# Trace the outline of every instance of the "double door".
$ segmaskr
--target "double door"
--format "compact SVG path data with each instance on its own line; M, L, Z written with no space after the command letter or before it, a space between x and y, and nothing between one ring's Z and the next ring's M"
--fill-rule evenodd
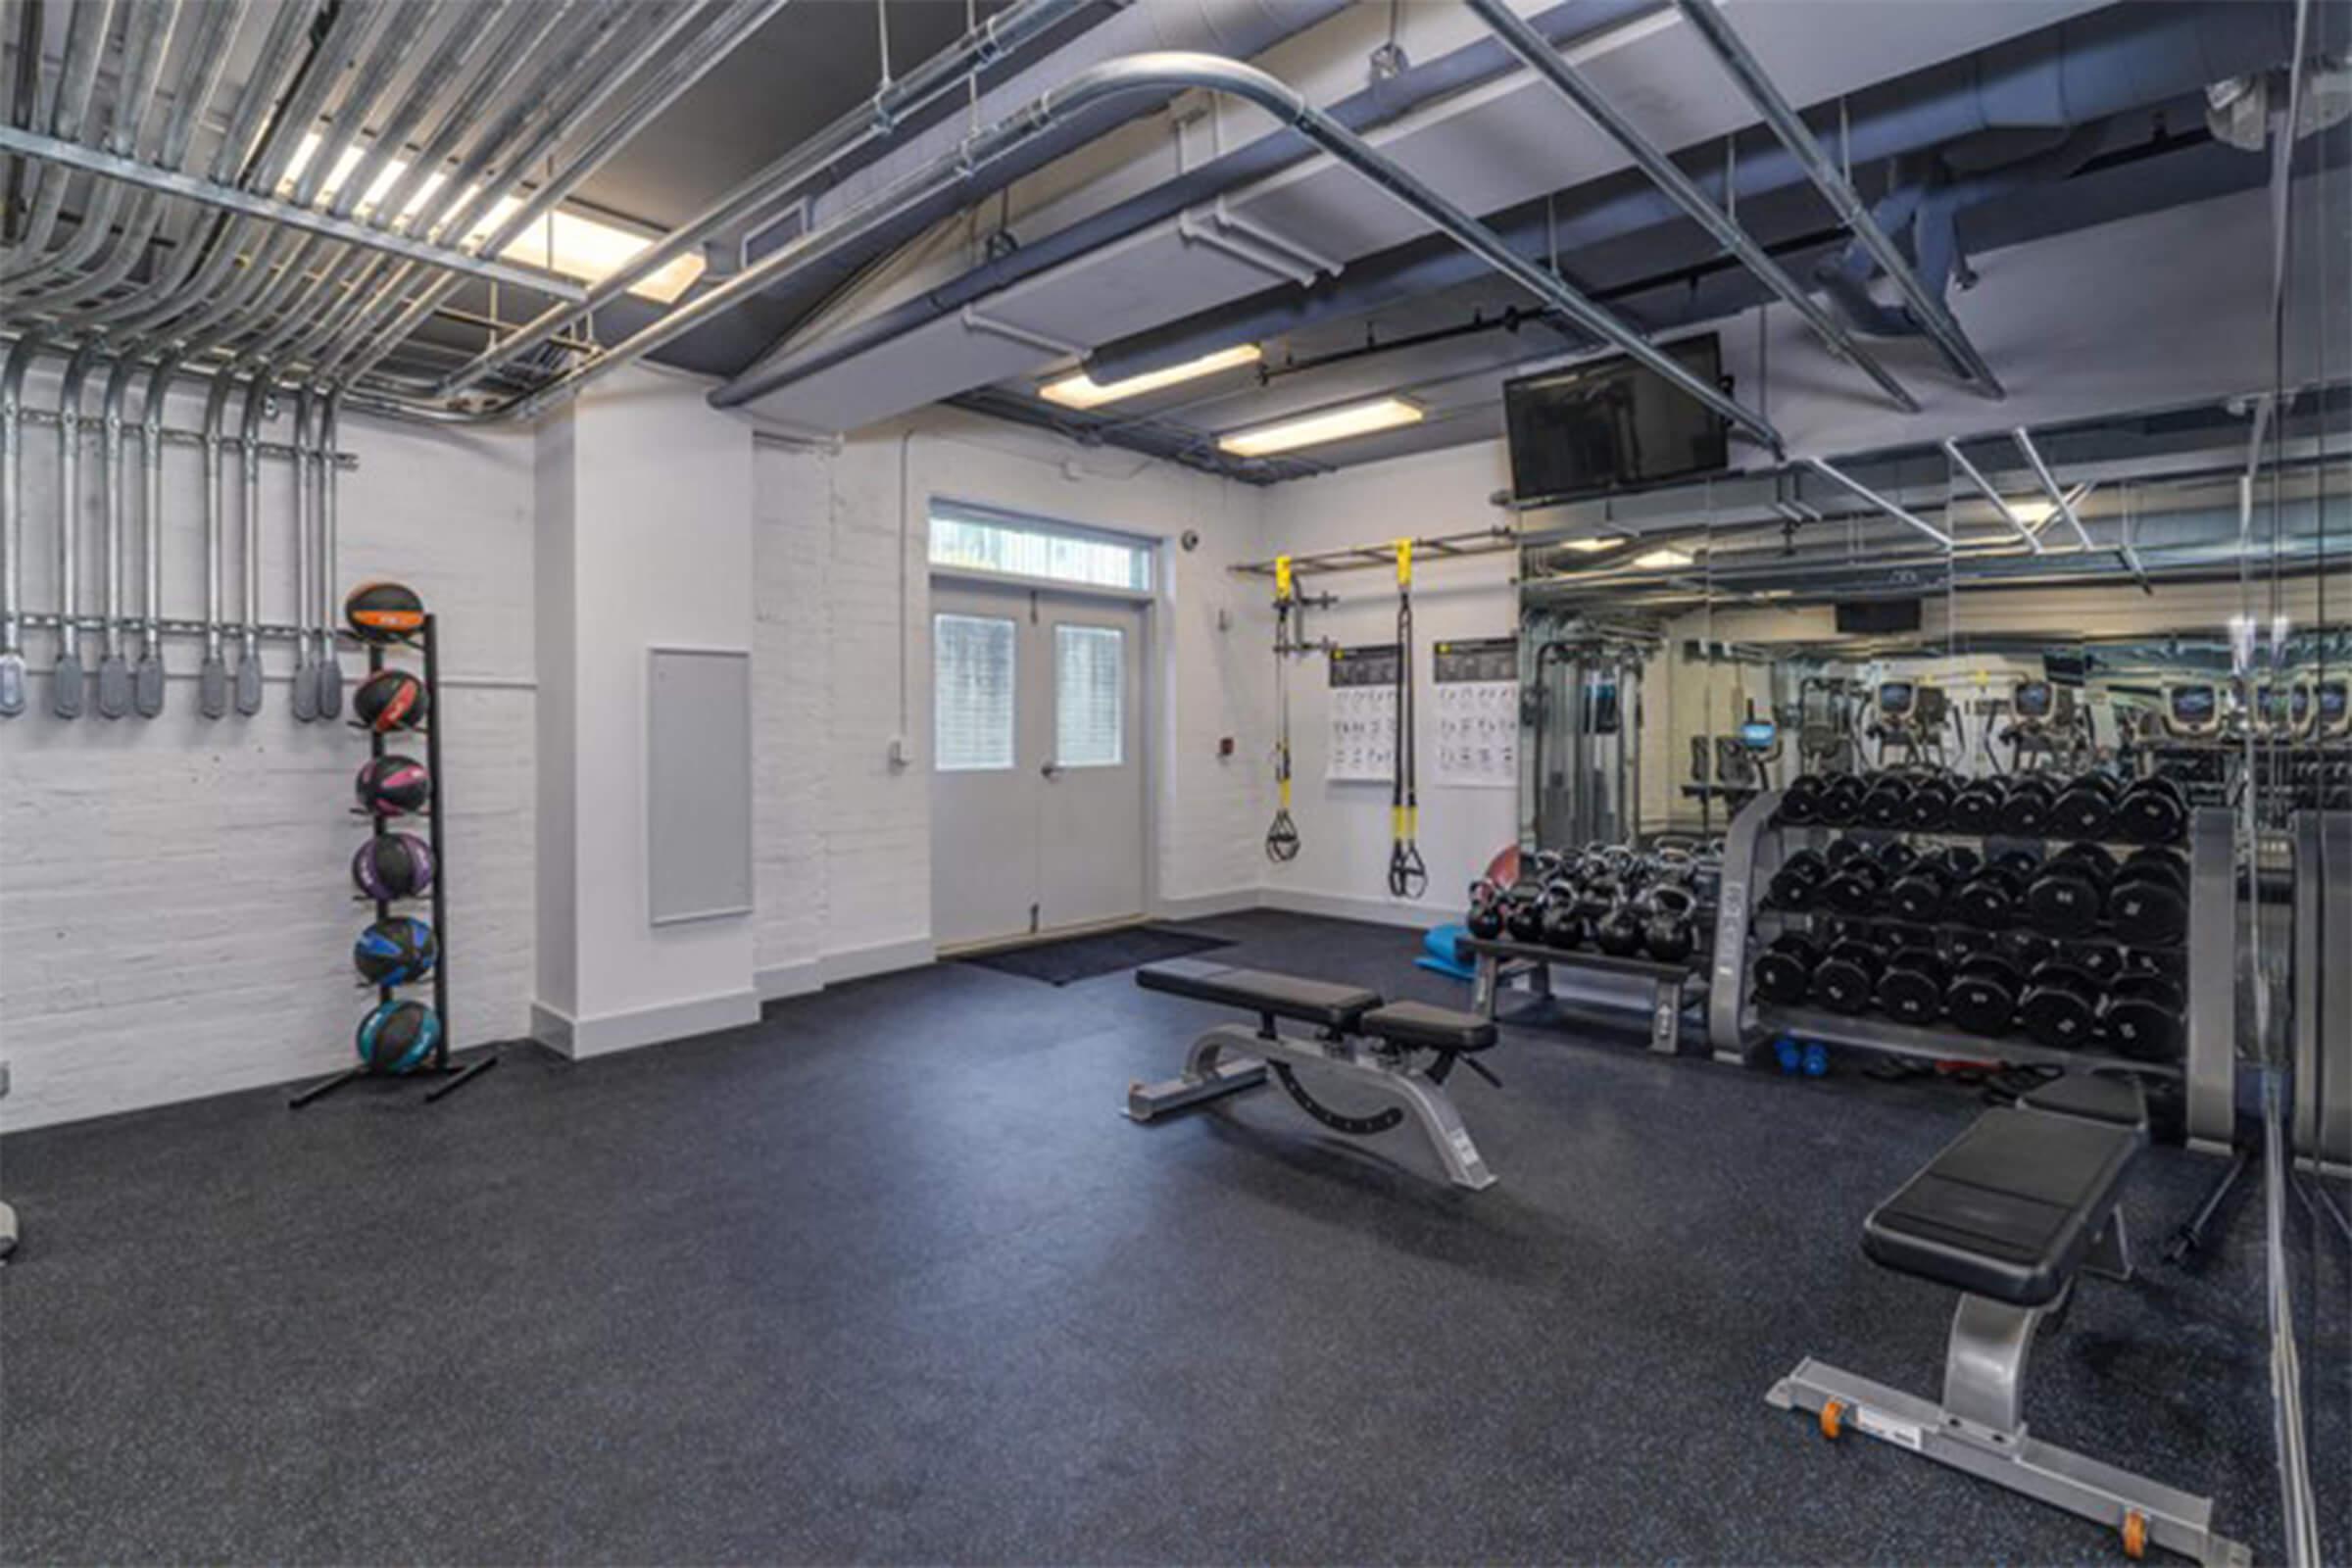
M933 680L932 783L934 942L942 949L1012 940L1028 935L1142 917L1145 902L1143 608L1117 599L942 580L934 583L931 619Z

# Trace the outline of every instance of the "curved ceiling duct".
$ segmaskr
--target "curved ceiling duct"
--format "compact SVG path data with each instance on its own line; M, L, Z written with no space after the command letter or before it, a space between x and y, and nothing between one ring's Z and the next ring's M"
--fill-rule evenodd
M2287 0L2191 0L2181 4L2113 6L1907 77L1895 89L1855 96L1844 131L1847 159L1857 165L1951 144L1988 130L2070 127L2196 90L2217 79L2282 63L2292 53L2293 14ZM1420 243L1351 265L1347 273L1306 289L1283 288L1095 348L1085 363L1097 381L1115 380L1191 360L1214 345L1260 340L1326 321L1352 318L1473 281L1479 270L1446 247ZM1563 255L1644 228L1684 220L1669 199L1645 185L1523 206L1494 222L1508 241L1533 255L1553 240ZM1740 152L1733 184L1740 204L1804 182L1805 173L1792 156L1776 143ZM1703 189L1722 191L1721 174L1693 172Z

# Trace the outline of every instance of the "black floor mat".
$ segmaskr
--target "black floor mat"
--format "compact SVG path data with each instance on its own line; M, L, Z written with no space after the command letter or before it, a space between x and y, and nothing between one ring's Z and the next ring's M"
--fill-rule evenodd
M959 961L1056 986L1176 957L1181 957L1234 945L1225 939L1142 925L972 956Z

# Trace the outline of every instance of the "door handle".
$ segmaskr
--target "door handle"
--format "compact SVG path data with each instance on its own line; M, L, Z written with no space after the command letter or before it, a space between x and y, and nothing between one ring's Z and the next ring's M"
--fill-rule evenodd
M1041 775L1050 780L1055 778L1062 769L1057 761L1049 760L1041 765Z

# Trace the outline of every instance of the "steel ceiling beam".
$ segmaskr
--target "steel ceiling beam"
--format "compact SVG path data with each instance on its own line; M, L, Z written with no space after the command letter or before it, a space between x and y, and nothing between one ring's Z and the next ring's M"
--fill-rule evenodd
M1865 372L1905 413L1919 413L1919 402L1736 221L1722 210L1661 150L1651 142L1541 33L1502 0L1467 0L1469 6L1500 42L1624 150L1670 201L1695 221L1812 327L1834 354Z
M1718 9L1716 0L1675 0L1681 12L1743 91L1778 138L1804 169L1811 181L1902 292L1920 325L1977 389L1991 399L2005 398L2005 389L1949 312L1943 300L1928 289L1841 172Z

